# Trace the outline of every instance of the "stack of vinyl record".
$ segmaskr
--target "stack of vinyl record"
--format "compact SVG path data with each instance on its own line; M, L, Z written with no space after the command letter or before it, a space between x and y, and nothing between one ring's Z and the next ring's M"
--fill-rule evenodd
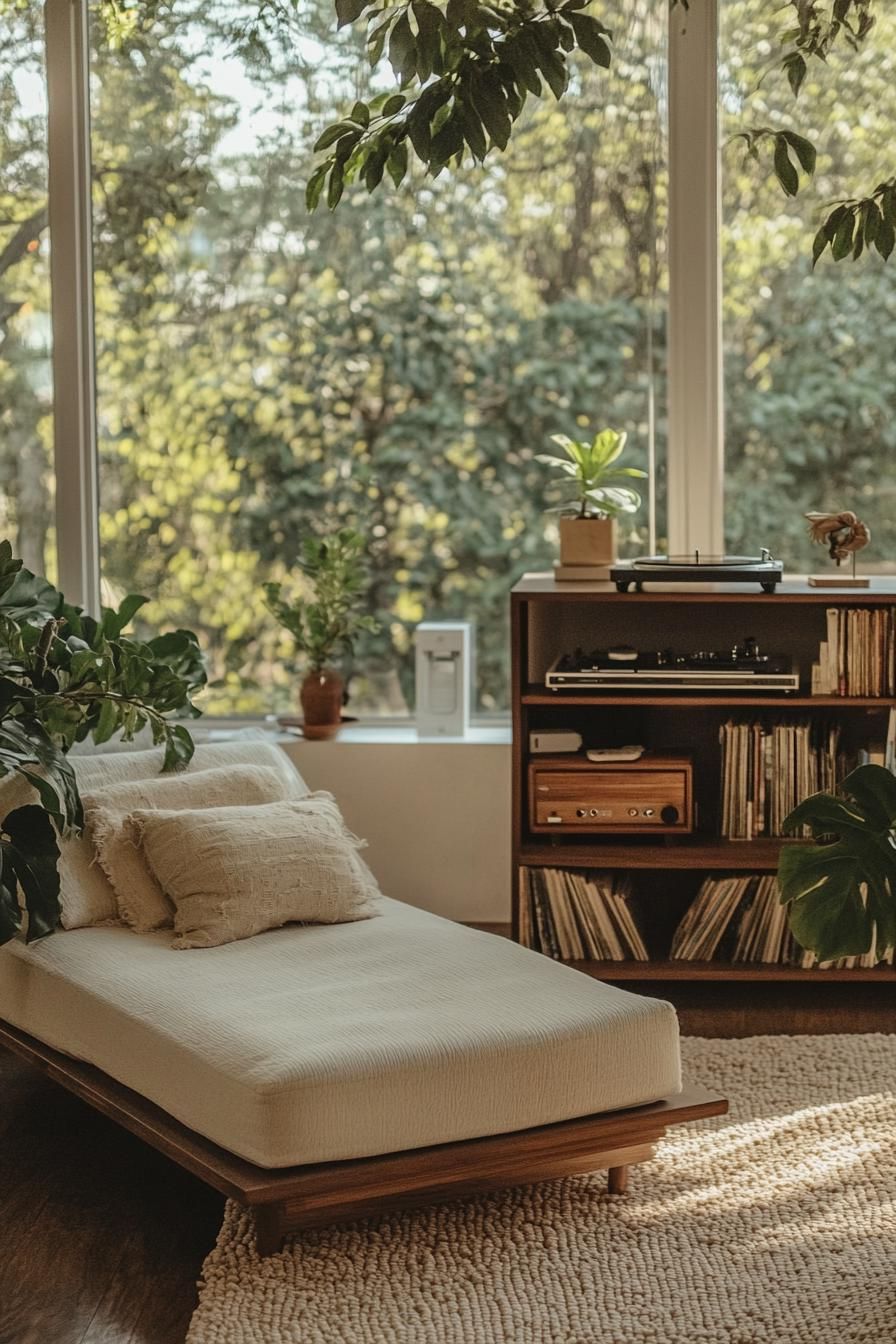
M521 872L520 942L560 960L648 960L648 953L629 905L630 891L628 883L618 875L547 868L525 868Z

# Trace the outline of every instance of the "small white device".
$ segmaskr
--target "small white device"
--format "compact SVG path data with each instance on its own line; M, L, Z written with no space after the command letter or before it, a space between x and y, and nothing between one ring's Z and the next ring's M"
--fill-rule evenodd
M418 737L442 736L463 737L469 728L472 678L472 628L469 622L423 622L417 626L415 634L416 722Z
M581 749L583 742L581 734L575 731L553 730L538 730L529 733L529 745L531 754L575 753Z
M643 755L645 748L641 745L630 745L617 748L603 748L588 750L586 754L588 760L598 763L625 762L632 762L638 760Z

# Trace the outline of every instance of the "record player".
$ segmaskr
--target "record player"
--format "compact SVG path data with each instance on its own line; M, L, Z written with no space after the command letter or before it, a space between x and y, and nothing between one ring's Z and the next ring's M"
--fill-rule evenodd
M585 651L578 647L573 653L561 655L547 671L545 686L553 691L594 689L605 690L683 692L692 691L796 693L800 686L799 676L788 655L762 653L754 636L747 636L742 644L726 650L700 650L680 654L671 649L643 652L624 646L602 650Z
M764 593L772 593L783 577L783 564L775 559L767 548L762 548L759 557L732 555L705 555L696 549L692 554L675 556L661 555L648 556L625 562L618 562L610 568L610 578L620 592L626 592L632 587L641 592L645 583L757 583Z

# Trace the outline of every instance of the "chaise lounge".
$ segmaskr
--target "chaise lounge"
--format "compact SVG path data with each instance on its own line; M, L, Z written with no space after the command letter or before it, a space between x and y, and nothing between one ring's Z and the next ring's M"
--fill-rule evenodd
M10 944L0 950L0 1042L219 1190L255 1209L259 1253L271 1253L296 1229L514 1185L607 1168L611 1193L624 1193L629 1166L647 1160L669 1126L727 1110L724 1100L681 1085L676 1014L669 1004L607 986L506 941L382 897L377 917L337 925L289 925L219 947L173 953L170 929L140 935L118 924L71 929L29 946ZM81 790L144 777L159 768L155 752L79 758L76 765ZM190 769L242 763L290 769L276 747L251 742L198 748Z

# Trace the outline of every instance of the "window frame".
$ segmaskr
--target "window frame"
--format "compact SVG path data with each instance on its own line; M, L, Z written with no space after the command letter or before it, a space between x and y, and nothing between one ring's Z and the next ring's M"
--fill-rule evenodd
M669 21L668 56L669 288L668 319L668 534L671 553L720 552L724 549L724 467L721 306L718 77L717 72L718 0L673 11ZM100 607L99 498L93 312L89 87L88 0L45 0L48 92L49 203L55 416L54 437L59 586L74 600L94 612Z

